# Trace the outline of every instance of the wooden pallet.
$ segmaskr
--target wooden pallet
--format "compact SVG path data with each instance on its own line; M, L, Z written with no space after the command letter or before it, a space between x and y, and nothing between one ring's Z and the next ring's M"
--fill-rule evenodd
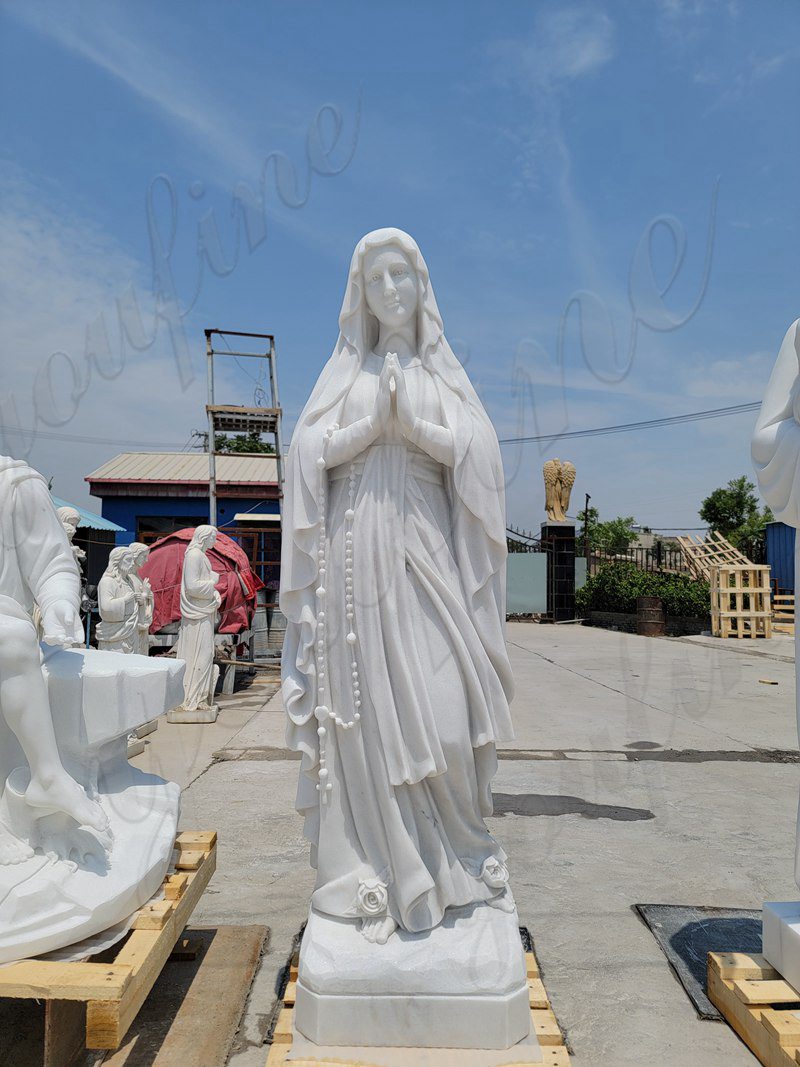
M530 997L532 1026L541 1047L544 1067L570 1067L571 1062L560 1027L551 1007L540 974L538 963L533 952L525 952ZM332 1067L372 1067L367 1062L307 1060L288 1060L292 1041L292 1019L296 993L297 971L297 955L291 963L290 977L279 1012L265 1067Z
M181 832L176 839L177 856L160 892L137 912L129 935L114 952L110 962L85 961L59 962L37 959L19 962L0 969L0 997L44 1000L46 1004L45 1027L45 1063L60 1064L71 1062L65 1047L74 1045L78 1028L82 1026L85 1012L85 1048L110 1050L118 1048L179 939L198 901L216 868L216 832Z
M743 638L771 637L772 617L770 577L770 566L750 564L726 564L710 566L709 575L712 630L712 636L726 638L730 637Z
M719 533L712 530L704 541L693 535L679 536L677 539L687 567L695 578L709 580L711 567L722 565L741 565L752 566L748 558Z
M777 594L772 595L772 628L774 632L795 635L795 594Z
M765 1067L796 1067L800 1062L800 1020L795 1014L800 1008L800 994L759 954L729 953L709 953L707 969L709 998L730 1025Z

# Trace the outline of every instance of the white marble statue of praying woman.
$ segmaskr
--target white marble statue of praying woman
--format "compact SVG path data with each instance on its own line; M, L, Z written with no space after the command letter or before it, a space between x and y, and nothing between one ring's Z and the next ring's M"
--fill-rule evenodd
M502 463L496 433L467 375L448 344L426 266L416 242L401 230L381 229L364 236L354 251L339 321L340 337L296 425L287 462L280 605L288 620L282 667L288 746L302 754L297 800L318 874L311 906L324 914L355 921L368 941L383 944L398 927L416 933L437 927L448 908L479 902L513 912L504 854L482 821L492 810L491 781L497 767L496 744L513 738L509 707L513 681L504 640L506 543Z
M774 513L775 519L800 529L800 320L796 320L786 333L764 395L752 440L752 457L761 494ZM795 880L800 887L800 828L799 824L795 872ZM795 575L800 575L800 536L795 537ZM800 682L797 691L798 728L800 731ZM800 637L799 628L795 635L796 651ZM800 666L800 654L795 658Z
M129 546L133 559L133 565L128 577L137 597L137 607L138 611L136 651L141 655L148 656L150 647L149 633L154 613L154 595L149 580L141 577L139 572L147 561L150 550L148 545L140 542L134 542Z
M212 707L215 683L218 672L214 670L214 639L216 618L221 599L217 586L220 576L213 569L207 557L208 550L213 547L217 536L216 527L202 524L196 528L184 556L180 594L181 623L176 649L177 658L186 662L184 679L185 695L181 711L192 712Z
M128 653L134 653L139 651L139 637L138 633L140 594L135 590L131 580L131 575L134 565L134 553L131 545L116 547L110 551L108 566L98 585L98 608L101 619L96 628L98 649Z

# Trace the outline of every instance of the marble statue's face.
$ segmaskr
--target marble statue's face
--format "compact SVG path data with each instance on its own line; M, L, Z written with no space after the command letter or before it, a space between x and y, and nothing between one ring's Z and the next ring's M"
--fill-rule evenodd
M367 306L383 326L402 326L411 321L416 312L418 301L418 287L417 274L405 253L397 245L389 245L367 251L364 258L363 273Z
M62 525L66 532L69 541L72 541L77 531L77 524L69 519L62 520Z
M122 574L129 574L132 570L135 564L135 559L134 554L130 552L126 552L121 556L119 567Z

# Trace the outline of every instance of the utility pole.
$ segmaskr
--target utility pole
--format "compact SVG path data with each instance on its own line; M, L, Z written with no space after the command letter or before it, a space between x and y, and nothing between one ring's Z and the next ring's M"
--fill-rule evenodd
M587 560L587 565L588 567L589 551L589 505L591 498L590 494L586 493L585 498L584 523L584 535L583 540L584 556Z

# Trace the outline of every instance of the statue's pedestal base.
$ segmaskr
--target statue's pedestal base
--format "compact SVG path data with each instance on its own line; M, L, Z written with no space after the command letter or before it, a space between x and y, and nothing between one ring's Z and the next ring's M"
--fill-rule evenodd
M515 1060L491 1059L491 1063L541 1063L536 1038L530 1039L529 991L516 911L508 913L483 905L449 910L444 921L434 930L421 934L395 933L385 945L370 944L359 932L357 921L337 919L312 911L303 937L299 961L295 1016L297 1030L316 1045L391 1048L508 1050L515 1046ZM533 1053L534 1058L519 1059L521 1051Z
M768 902L763 905L762 924L763 954L767 960L791 986L800 991L800 902Z
M215 704L210 706L193 709L187 709L181 706L169 710L167 714L167 723L190 723L199 724L212 723L216 721L219 713L219 706Z

